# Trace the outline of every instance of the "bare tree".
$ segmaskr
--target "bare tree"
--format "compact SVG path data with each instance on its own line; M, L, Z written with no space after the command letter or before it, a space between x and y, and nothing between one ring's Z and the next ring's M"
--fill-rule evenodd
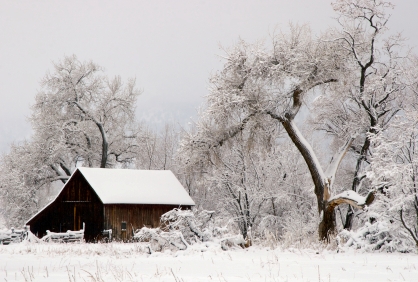
M136 143L138 144L137 153L135 159L135 164L138 169L158 170L172 170L176 172L176 166L174 158L178 146L179 134L175 126L171 124L166 124L162 130L155 130L148 127L143 128L140 135L138 135Z

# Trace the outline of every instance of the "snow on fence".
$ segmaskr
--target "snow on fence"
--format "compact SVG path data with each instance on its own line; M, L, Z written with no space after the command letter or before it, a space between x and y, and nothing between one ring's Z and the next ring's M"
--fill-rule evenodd
M0 245L7 245L11 243L19 243L23 241L38 242L66 242L64 243L71 242L82 242L84 239L84 235L85 225L83 222L83 229L78 231L73 231L69 230L64 233L60 233L50 232L49 230L45 231L48 233L42 239L38 239L35 235L32 234L29 226L25 226L24 229L18 229L12 228L9 230L0 230ZM111 229L110 231L110 238L111 236Z
M0 244L5 245L7 245L11 243L19 243L28 238L28 236L29 226L25 226L24 229L18 229L12 228L9 230L0 230Z
M67 232L63 233L58 233L52 232L48 230L46 232L48 233L42 239L41 237L41 241L48 242L66 242L64 243L71 242L81 242L84 240L84 236L85 224L83 221L83 229L78 231L74 231L68 230Z

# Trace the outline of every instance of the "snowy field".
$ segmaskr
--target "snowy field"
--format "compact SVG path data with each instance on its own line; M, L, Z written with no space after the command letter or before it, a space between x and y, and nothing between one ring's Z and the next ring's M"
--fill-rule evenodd
M0 281L175 281L292 281L418 281L418 256L414 254L399 254L348 252L340 253L325 250L321 251L298 249L283 250L260 247L254 247L224 251L217 247L194 246L185 251L144 254L144 245L115 243L107 244L28 244L0 245Z

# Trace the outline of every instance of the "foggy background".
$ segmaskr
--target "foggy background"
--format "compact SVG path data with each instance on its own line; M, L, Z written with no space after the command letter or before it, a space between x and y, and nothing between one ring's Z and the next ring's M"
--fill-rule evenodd
M256 1L234 0L187 1L183 0L163 1L159 0L149 1L12 1L0 0L0 153L7 152L10 144L30 137L31 127L27 119L41 80L47 71L52 69L52 62L60 60L66 55L76 54L80 61L92 60L105 68L105 74L109 76L120 75L124 81L132 77L136 78L137 87L143 91L137 102L137 118L157 128L167 122L173 122L183 126L192 118L196 119L197 110L203 103L208 91L208 78L223 66L220 56L223 52L221 46L228 48L241 38L250 42L262 39L268 40L270 35L281 28L286 29L289 22L310 24L315 33L337 24L332 18L334 14L329 0L260 0ZM411 46L418 46L418 1L408 0L393 1L396 7L388 25L393 32L401 30Z

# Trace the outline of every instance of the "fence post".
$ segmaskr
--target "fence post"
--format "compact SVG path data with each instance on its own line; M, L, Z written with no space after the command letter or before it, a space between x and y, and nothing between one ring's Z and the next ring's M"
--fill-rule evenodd
M25 225L24 227L24 231L23 238L21 239L26 240L29 238L30 225Z

